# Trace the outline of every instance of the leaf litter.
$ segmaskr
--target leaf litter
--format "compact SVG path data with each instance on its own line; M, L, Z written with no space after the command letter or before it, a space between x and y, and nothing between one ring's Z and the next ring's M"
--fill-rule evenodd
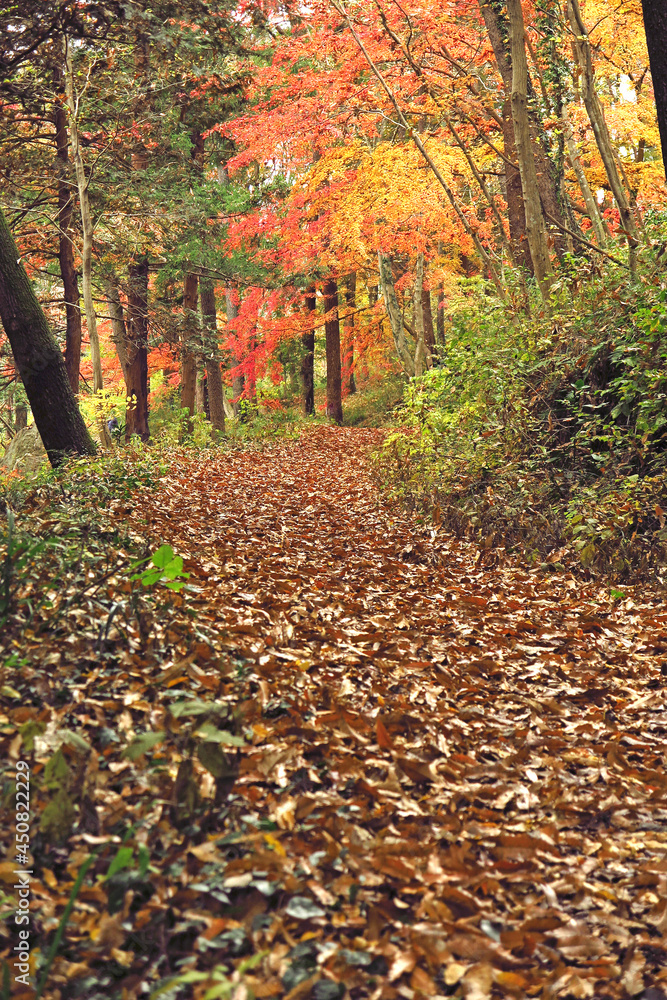
M667 774L665 770L667 614L661 592L627 590L620 602L602 584L555 572L549 576L450 537L378 496L366 460L381 431L319 428L290 443L179 459L155 490L138 490L133 505L146 520L146 536L169 545L190 577L149 622L111 621L100 644L99 606L91 603L33 640L47 673L28 657L3 698L2 735L7 762L31 752L34 788L34 928L39 940L52 941L81 865L93 851L94 863L75 902L45 995L56 997L141 996L379 998L667 997ZM133 587L120 575L105 580L108 606ZM7 888L13 881L13 832L0 871Z

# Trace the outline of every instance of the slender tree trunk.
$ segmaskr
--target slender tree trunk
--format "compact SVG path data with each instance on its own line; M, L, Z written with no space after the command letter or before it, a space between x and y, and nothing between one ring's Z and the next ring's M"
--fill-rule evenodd
M407 374L412 377L415 373L414 360L407 344L402 316L396 294L390 258L378 251L378 256L380 283L394 341L399 360Z
M663 0L642 0L643 13L657 113L663 159L663 168L667 178L667 7Z
M602 106L595 90L594 74L590 42L583 20L578 0L568 0L568 15L573 33L573 47L581 73L582 95L609 183L619 211L623 228L628 242L630 269L636 271L637 229L626 192L623 186L616 162L612 141L606 123Z
M240 409L240 404L245 391L245 375L241 372L237 372L232 379L232 390L234 414L238 416ZM233 289L229 288L226 292L226 311L227 321L230 322L236 319L238 315L238 307L235 300L235 294ZM233 353L231 359L231 365L232 369L238 369L241 363L242 359L239 354Z
M424 326L424 336L426 351L427 361L430 366L435 346L435 338L432 311L431 291L425 287L422 288L422 310Z
M510 48L509 25L501 0L480 0L481 11L503 83L507 100L503 108L503 133L505 149L505 168L510 234L516 253L516 259L533 272L533 264L526 232L525 211L520 171L515 162L518 158L515 141L511 99L513 70ZM564 225L564 220L559 200L559 192L551 171L550 160L541 140L542 123L528 104L529 127L540 199L544 210L557 225ZM559 256L567 249L565 240L560 232L555 232L554 243ZM526 83L527 93L531 91L530 79L527 74Z
M325 321L326 349L326 372L327 376L326 393L326 414L340 425L343 421L341 390L341 375L340 334L338 292L337 282L330 278L324 285L323 289L325 313L327 317Z
M445 333L444 310L445 301L444 284L441 282L438 287L437 298L436 332L437 342L439 346L445 346Z
M316 300L315 287L311 286L306 292L305 298L306 320L309 328L301 335L302 351L301 371L302 401L303 410L305 415L313 415L315 411L314 398L314 351L315 337L314 326L316 310Z
M521 0L507 0L512 60L512 90L511 101L515 140L521 180L526 222L526 232L532 260L534 273L543 297L547 299L550 291L552 271L547 238L547 232L540 197L536 167L533 152L528 114L527 93L528 72L525 45L525 30Z
M64 358L24 269L19 262L19 254L4 216L0 211L0 317L11 347L15 364L24 386L38 430L52 466L57 467L70 452L89 456L95 453L95 447L82 418L68 378Z
M197 363L194 351L197 329L197 315L198 281L197 275L187 271L184 281L183 316L183 326L181 342L181 409L187 409L191 418L195 411L195 402L197 371Z
M129 266L129 276L127 322L127 371L126 382L127 394L130 401L127 406L125 435L128 442L135 433L145 442L149 440L148 403L148 259L144 257Z
M593 195L582 165L579 150L575 141L571 125L568 119L563 119L563 130L569 159L578 182L591 223L599 245L603 248L607 245L606 235L603 222L598 205Z
M342 383L351 395L357 392L354 365L354 331L355 327L354 316L356 305L356 287L357 277L355 271L347 277L345 284L345 298L346 314L343 326L344 331L342 353Z
M209 415L212 426L215 431L221 434L225 433L224 393L221 373L218 344L217 317L214 286L211 280L205 279L200 279L200 297L203 322L206 340L205 345L206 369Z
M413 304L416 344L414 366L416 377L421 377L426 367L426 353L424 329L424 317L422 301L423 297L424 255L420 253L417 257L415 269L415 280L413 296Z
M149 386L148 378L148 257L139 253L131 261L128 268L128 276L126 340L126 387L128 399L125 432L126 442L136 433L145 443L150 439L148 401ZM137 94L133 102L133 115L139 120L149 108L148 91L150 75L150 41L143 31L141 21L137 18L134 23L134 60ZM133 146L131 157L132 172L139 178L147 168L148 154L144 143L138 138Z
M82 253L82 281L87 330L91 348L91 356L93 368L93 390L95 394L103 389L103 380L97 322L92 289L92 257L94 228L90 208L88 184L80 146L78 126L78 98L74 90L73 69L70 49L68 45L66 67L66 96L70 114L69 128L72 159L74 164L77 184L81 217L83 242ZM101 415L98 424L101 440L107 447L111 442L103 415Z
M195 397L195 413L202 414L206 415L207 405L206 369L206 368L199 369L197 375Z
M526 235L525 210L524 206L520 172L516 162L517 158L511 107L511 99L506 99L503 104L503 127L504 149L506 160L504 161L505 181L510 237L514 250L515 260L533 274L533 266Z
M115 277L106 281L106 293L112 329L112 339L117 351L126 388L128 384L128 371L127 332L117 279Z
M56 102L54 119L58 166L57 186L58 190L59 261L65 302L66 330L65 362L70 383L75 394L79 392L81 344L82 340L82 329L79 299L78 280L74 258L73 236L71 227L73 211L73 193L70 175L69 146L67 123L67 114L63 105ZM64 82L62 68L58 65L54 73L54 81L58 89L62 88Z

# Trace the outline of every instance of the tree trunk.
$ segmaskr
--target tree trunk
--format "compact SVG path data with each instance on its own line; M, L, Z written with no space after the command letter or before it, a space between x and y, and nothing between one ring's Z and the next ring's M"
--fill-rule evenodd
M329 278L324 285L323 289L325 314L326 356L326 414L340 426L343 421L341 385L340 329L338 307L338 288L335 280Z
M71 452L89 456L95 453L95 447L79 411L68 377L64 358L23 267L19 264L19 254L4 216L0 211L0 316L11 347L15 363L28 397L37 428L52 466L57 467Z
M606 123L603 110L595 89L594 74L590 42L583 20L578 0L568 0L568 15L574 36L573 43L574 52L581 72L582 95L613 195L616 201L622 224L628 243L630 268L634 272L636 268L637 230L628 199L617 166L611 138Z
M342 383L350 394L354 394L357 390L355 377L354 364L354 313L356 306L356 272L352 272L345 281L345 298L346 314L344 322L342 369Z
M414 360L407 346L403 321L396 294L390 258L378 251L378 256L380 283L394 341L399 360L407 374L412 377L415 373Z
M127 331L116 277L106 280L106 292L112 329L112 339L117 351L126 388L128 383L128 370Z
M237 372L232 379L232 390L234 414L238 416L241 409L241 401L245 391L245 375L241 372ZM238 308L235 298L235 294L233 289L230 288L226 290L226 314L228 323L236 319L238 315ZM238 369L242 360L238 354L232 352L231 361L231 365L232 369Z
M436 330L437 342L439 346L445 346L445 333L444 310L445 299L444 290L444 285L442 281L438 287L437 300Z
M547 231L541 205L536 166L533 152L528 114L527 91L528 72L525 45L525 30L521 0L507 0L512 60L512 89L511 100L515 142L521 178L526 224L526 232L535 276L544 299L548 298L551 284L552 272L547 239Z
M71 225L73 210L73 200L69 167L67 116L64 106L57 102L54 117L55 133L58 163L58 174L57 178L58 198L59 261L65 302L66 330L65 362L69 380L74 393L78 394L79 389L82 330L77 271L75 266L73 240ZM61 67L57 66L54 72L54 82L59 90L63 85L63 75Z
M129 274L127 325L127 342L126 387L129 400L126 412L126 423L125 434L127 442L135 433L146 443L150 437L148 419L148 259L144 257L130 264Z
M200 279L200 295L203 323L206 337L205 348L207 389L209 416L213 429L221 434L225 433L224 393L221 373L218 344L217 317L214 284L208 279Z
M181 409L187 409L191 419L195 411L195 402L197 371L197 362L193 348L196 337L197 317L198 281L197 275L187 271L184 280L183 315L183 325L181 341Z
M315 411L314 400L314 352L315 336L314 327L316 308L316 300L315 287L311 286L306 292L305 303L308 328L301 336L302 350L301 372L302 400L303 411L305 415L313 415Z
M423 287L422 292L422 308L424 327L424 337L427 355L427 360L430 364L434 352L435 344L435 338L432 311L431 294L429 289Z
M667 8L663 0L642 0L643 13L657 113L663 159L663 168L667 178Z
M415 282L413 296L413 303L416 345L414 365L415 377L421 377L425 369L425 353L424 318L422 302L423 290L424 260L423 252L417 255L415 271Z
M28 407L24 404L17 404L15 411L15 432L27 428Z
M78 96L75 96L71 53L68 45L66 65L66 96L70 114L69 127L72 158L74 164L79 198L83 240L82 255L82 281L87 330L90 343L93 372L93 390L95 394L103 389L103 380L97 324L92 288L92 255L94 230L90 208L87 179L80 146L78 126ZM102 442L108 447L111 442L104 417L100 415L98 426Z
M569 159L578 182L593 229L599 244L602 248L606 247L607 241L603 222L598 205L593 195L582 165L579 150L575 141L571 125L568 119L563 119L563 130Z
M513 71L510 48L509 23L506 18L501 0L480 0L480 6L507 98L503 108L503 133L505 149L505 173L510 233L517 261L523 263L532 274L533 270L532 259L526 233L526 226L520 170L515 162L517 158L511 100ZM549 158L541 140L542 123L529 104L528 109L529 127L540 198L544 211L548 213L557 225L564 225L557 187L551 172ZM567 247L561 233L557 232L553 239L560 256ZM531 91L530 79L527 74L526 81L527 92Z

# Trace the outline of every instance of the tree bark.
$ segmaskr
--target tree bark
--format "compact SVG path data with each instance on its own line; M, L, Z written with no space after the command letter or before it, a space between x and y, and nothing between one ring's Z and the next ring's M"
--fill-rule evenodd
M380 284L399 361L408 375L412 377L415 373L414 360L407 346L403 321L396 294L390 258L378 251Z
M598 205L593 195L582 165L579 150L575 141L571 125L568 119L563 119L563 130L569 159L578 182L593 229L599 244L603 249L607 246L607 240L603 222Z
M643 13L657 113L663 159L663 167L667 179L667 8L663 0L642 0Z
M128 442L135 433L146 443L150 438L148 418L148 260L144 256L129 266L129 287L128 285L126 387L129 400L126 412L125 438Z
M352 272L346 279L344 292L346 311L343 327L344 331L342 351L342 383L346 388L349 394L353 394L357 391L354 367L354 313L356 306L356 272Z
M15 363L28 397L37 428L52 466L57 467L71 452L89 456L95 453L95 447L82 418L69 381L64 358L24 269L20 263L17 249L4 216L0 210L0 317L11 347Z
M65 362L69 380L74 393L78 394L79 389L82 330L78 280L74 259L73 237L71 226L73 210L73 194L70 176L69 143L66 112L62 103L56 103L54 120L58 167L57 181L58 199L59 262L64 294L66 319L66 335ZM54 72L54 82L59 90L64 84L62 68L58 65Z
M511 100L513 75L508 22L505 18L500 0L480 0L480 6L507 98L503 108L503 135L505 150L505 173L510 233L517 260L533 272L532 259L526 233L525 211L520 171L516 162L517 158ZM529 126L540 200L544 209L558 225L564 225L564 220L559 200L557 187L552 175L549 158L540 138L541 124L533 110L528 106ZM559 256L567 247L561 233L556 232L554 242ZM530 79L527 74L526 84L527 92L531 90Z
M302 398L303 411L305 415L313 415L315 411L314 400L314 352L315 336L314 327L316 308L316 300L315 287L311 286L306 292L305 299L305 304L308 328L301 336L302 350L301 372Z
M208 279L200 279L200 295L203 323L206 335L205 352L209 416L213 429L220 434L225 434L224 393L221 372L218 345L217 318L214 284Z
M568 0L568 15L573 34L573 46L578 65L581 72L582 95L609 183L618 208L629 249L629 263L632 271L636 271L637 230L626 192L623 186L616 162L612 141L607 127L603 109L595 88L594 74L590 42L583 20L578 0Z
M75 169L82 226L83 245L82 250L82 281L87 330L90 343L93 369L93 392L97 393L103 389L103 380L97 323L92 290L92 257L94 228L91 214L87 179L80 146L78 124L79 107L78 98L75 94L71 53L68 45L66 67L66 94L70 115L69 126L71 153ZM99 424L102 441L106 444L110 443L105 420L101 417Z
M548 298L553 274L549 254L546 228L539 191L537 172L533 152L528 114L527 93L528 72L525 45L525 30L521 0L507 0L512 62L512 87L511 102L515 141L522 187L526 224L526 233L536 279L544 299Z
M335 280L329 278L324 285L323 289L325 314L326 358L326 414L340 426L343 421L342 401L341 392L341 375L340 330L338 306L338 288Z
M238 416L240 409L240 404L245 391L245 377L243 372L237 372L232 379L232 390L234 414ZM236 319L238 315L238 308L233 289L230 288L226 290L226 314L228 323ZM242 361L241 357L233 353L231 359L231 365L232 369L238 369Z
M198 282L197 275L187 271L184 280L183 315L183 327L181 341L181 409L187 409L191 419L195 411L195 402L197 371L197 362L193 349L196 336L197 316Z
M113 277L106 281L106 293L112 329L112 339L117 351L126 388L128 383L127 331L124 317L123 308L121 303L117 278Z
M417 255L415 270L415 282L413 296L413 302L416 344L414 365L415 377L422 377L426 366L425 361L426 353L424 331L424 318L422 302L423 290L424 260L423 252Z
M429 364L434 352L435 344L435 338L432 311L431 292L427 287L422 287L422 308L424 327L424 338L427 355L427 360Z

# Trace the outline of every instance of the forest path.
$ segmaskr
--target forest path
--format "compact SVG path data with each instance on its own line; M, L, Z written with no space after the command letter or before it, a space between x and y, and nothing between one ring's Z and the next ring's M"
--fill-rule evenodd
M294 442L255 452L241 450L174 469L151 508L151 532L190 560L198 593L189 597L203 644L241 664L244 723L254 732L234 787L233 812L260 829L276 824L250 852L229 862L226 877L248 880L259 871L281 890L268 907L281 921L253 932L255 948L269 948L271 974L253 975L257 995L306 996L321 975L346 985L350 998L544 996L659 998L667 994L667 774L665 770L666 691L660 656L667 648L667 612L659 599L612 608L602 586L509 566L485 565L476 548L420 527L398 506L382 505L367 472L367 450L381 439L376 431L320 428ZM261 888L248 897L246 923L266 904ZM312 996L343 996L331 981Z

